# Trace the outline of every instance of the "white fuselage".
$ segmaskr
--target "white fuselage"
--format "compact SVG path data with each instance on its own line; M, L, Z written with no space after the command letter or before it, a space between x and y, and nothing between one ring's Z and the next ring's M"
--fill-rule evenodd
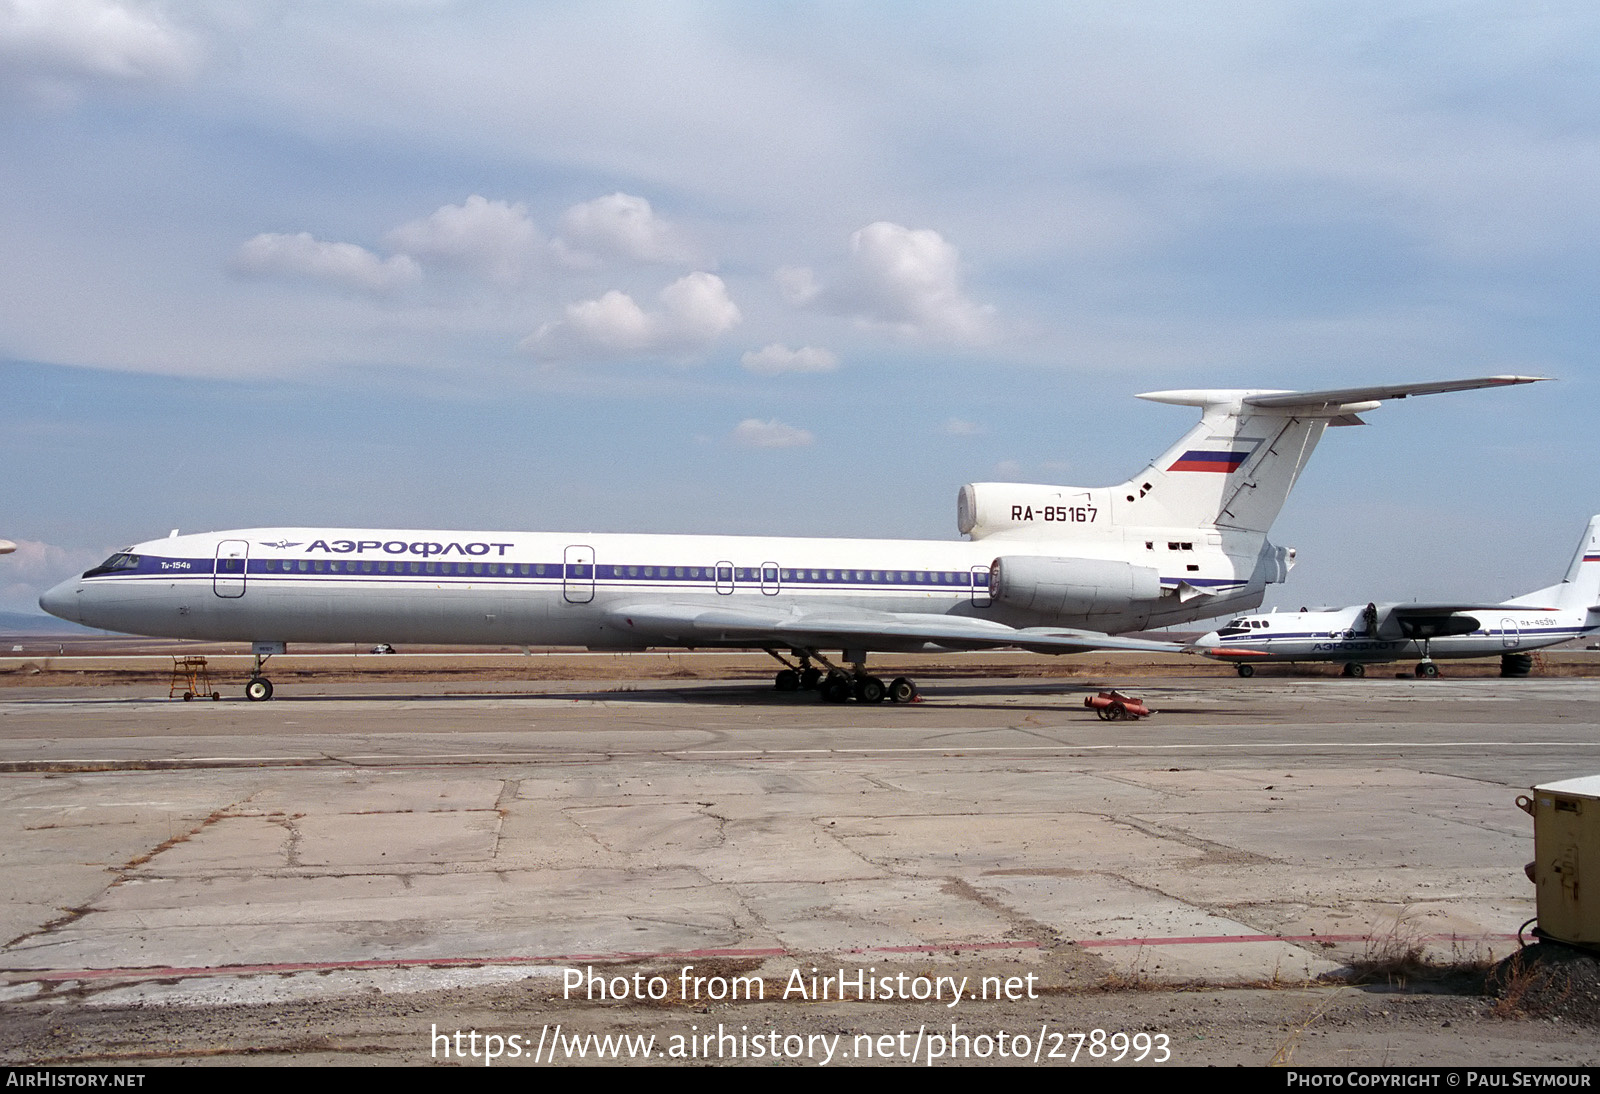
M694 645L769 645L744 638L686 640L675 628L649 629L616 614L633 603L805 610L850 609L886 613L980 617L1010 626L1079 626L1112 634L1259 605L1265 584L1218 547L1209 550L1192 529L1181 533L1182 548L1141 534L1129 556L1161 573L1162 594L1155 600L1074 616L1028 611L996 602L989 596L990 566L1000 556L1098 555L1115 561L1122 535L1069 543L1032 537L953 542L626 534L583 534L285 528L265 528L173 537L141 543L115 557L134 560L116 569L98 568L62 583L40 599L47 611L89 626L145 635L239 641L558 645L622 648ZM873 650L920 649L929 643L882 638L862 643ZM1209 590L1204 596L1179 597L1178 587Z
M1530 609L1509 604L1463 613L1481 624L1469 633L1428 638L1407 638L1396 621L1388 620L1375 633L1368 633L1364 605L1321 611L1263 613L1236 620L1194 643L1216 656L1246 664L1274 661L1332 661L1350 663L1377 663L1429 656L1436 658L1488 657L1534 650L1584 636L1600 626L1600 619L1585 611ZM1383 612L1394 605L1378 605Z

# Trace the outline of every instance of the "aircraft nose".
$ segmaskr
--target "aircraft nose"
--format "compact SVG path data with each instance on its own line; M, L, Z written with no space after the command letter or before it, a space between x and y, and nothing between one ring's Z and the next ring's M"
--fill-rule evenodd
M1221 645L1220 634L1216 631L1211 631L1201 637L1194 642L1194 645L1203 651L1208 651Z
M75 577L62 582L43 593L39 599L39 607L51 615L73 622L81 622L79 607L79 593L80 583Z

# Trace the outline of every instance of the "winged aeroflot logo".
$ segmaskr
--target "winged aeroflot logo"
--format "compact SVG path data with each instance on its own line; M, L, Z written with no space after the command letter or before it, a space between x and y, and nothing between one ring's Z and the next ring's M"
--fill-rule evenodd
M292 542L285 539L274 542L261 542L261 546L276 548L281 550L300 545L302 541Z

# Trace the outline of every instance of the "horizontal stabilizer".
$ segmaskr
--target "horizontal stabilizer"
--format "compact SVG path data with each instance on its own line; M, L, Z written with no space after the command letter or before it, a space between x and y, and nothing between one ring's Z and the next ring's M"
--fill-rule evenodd
M1362 424L1355 414L1358 410L1370 408L1385 400L1406 398L1412 396L1526 384L1543 381L1550 378L1513 375L1431 382L1303 391L1252 389L1188 389L1140 393L1137 398L1178 405L1213 407L1233 404L1269 411L1299 413L1334 417L1334 424Z
M1327 407L1404 398L1414 395L1424 395L1540 382L1550 378L1512 375L1502 375L1480 378L1412 384L1385 385L1316 391L1264 393L1245 396L1243 401L1249 405L1273 409Z

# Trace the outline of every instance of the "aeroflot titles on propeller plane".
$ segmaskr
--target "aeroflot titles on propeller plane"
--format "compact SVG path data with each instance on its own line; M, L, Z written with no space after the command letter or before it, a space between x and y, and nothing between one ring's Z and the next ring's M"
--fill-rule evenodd
M1254 675L1254 664L1265 661L1343 661L1346 676L1364 676L1366 665L1420 656L1415 672L1421 678L1439 674L1432 658L1502 657L1502 676L1525 676L1532 666L1528 651L1564 642L1600 629L1600 517L1590 521L1561 583L1499 603L1371 604L1340 609L1262 614L1238 618L1194 643L1209 656L1235 661L1240 676Z
M868 651L940 651L1011 647L1050 654L1102 649L1175 651L1178 645L1114 635L1255 608L1269 583L1285 580L1295 552L1269 544L1266 533L1327 425L1362 425L1357 414L1391 398L1534 382L1535 377L1500 377L1323 391L1189 390L1148 393L1140 398L1201 408L1201 421L1140 475L1116 487L1089 488L1003 483L968 484L958 494L958 527L969 539L951 542L614 534L559 534L268 528L171 537L130 547L40 597L45 611L88 626L146 635L251 642L257 659L245 694L258 701L273 694L261 664L291 642L565 645L607 649L762 648L785 666L775 677L781 691L816 686L828 700L911 701L916 685L903 677L887 685L866 671ZM822 653L838 649L848 671Z

